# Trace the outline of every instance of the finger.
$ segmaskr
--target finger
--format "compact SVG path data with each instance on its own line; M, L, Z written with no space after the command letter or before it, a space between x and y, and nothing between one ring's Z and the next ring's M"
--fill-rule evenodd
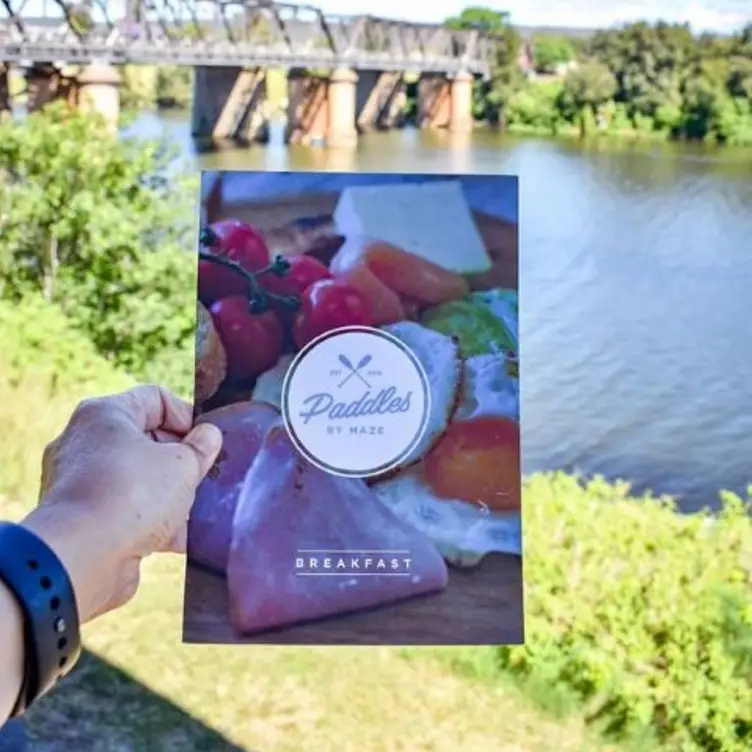
M183 436L190 430L193 418L191 405L173 394L163 387L156 385L141 385L107 399L112 399L117 407L126 413L141 431L145 432L160 429Z
M182 522L165 546L160 548L160 552L180 554L185 554L187 550L187 522Z
M195 488L200 483L214 463L222 445L222 433L217 427L209 423L203 423L195 426L182 440L182 445L191 451L196 461L193 466L194 477L190 479Z
M180 443L183 439L185 435L180 435L161 429L155 429L146 433L154 441L158 443Z

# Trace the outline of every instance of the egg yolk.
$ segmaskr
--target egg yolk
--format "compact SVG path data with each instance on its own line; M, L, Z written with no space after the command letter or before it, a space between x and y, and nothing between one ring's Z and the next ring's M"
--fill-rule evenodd
M438 498L461 500L496 511L512 511L521 509L520 433L518 424L508 419L499 417L480 417L469 420L452 423L436 445L423 461L422 471L424 480Z

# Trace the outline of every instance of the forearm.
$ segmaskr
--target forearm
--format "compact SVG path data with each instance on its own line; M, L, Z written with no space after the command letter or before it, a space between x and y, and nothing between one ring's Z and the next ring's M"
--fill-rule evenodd
M2 668L0 672L0 727L8 720L18 696L23 678L24 660L23 615L14 595L5 585L0 582L0 644L3 656L1 664Z

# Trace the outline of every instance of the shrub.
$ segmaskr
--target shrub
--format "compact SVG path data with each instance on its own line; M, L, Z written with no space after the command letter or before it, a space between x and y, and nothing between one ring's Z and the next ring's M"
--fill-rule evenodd
M525 523L526 646L497 649L498 666L534 686L567 691L585 705L588 718L608 734L618 737L643 736L648 730L665 749L741 751L752 747L752 523L747 515L749 508L734 494L722 493L723 511L714 518L707 514L680 516L668 499L629 499L627 484L611 485L598 478L584 486L571 476L555 474L530 478L526 483Z
M17 301L33 293L56 305L93 342L101 355L141 378L147 378L150 362L170 351L184 349L192 339L195 310L195 214L196 180L186 183L169 168L169 157L159 144L133 139L113 139L101 121L56 104L23 120L0 122L0 205L0 300Z
M89 340L69 324L59 307L35 297L13 305L0 302L0 393L0 424L3 428L0 443L0 496L5 495L15 501L31 501L37 493L42 452L44 447L63 427L76 403L85 397L120 391L132 385L132 380L103 359Z

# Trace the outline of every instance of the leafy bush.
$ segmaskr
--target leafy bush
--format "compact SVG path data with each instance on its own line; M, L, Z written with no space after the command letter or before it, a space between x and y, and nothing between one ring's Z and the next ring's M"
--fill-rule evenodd
M668 499L629 499L627 484L611 485L599 478L584 486L569 475L534 476L526 482L525 511L526 646L497 649L497 666L534 686L567 691L585 705L590 721L615 737L635 737L650 732L665 749L739 751L752 748L752 525L742 500L730 493L721 494L725 506L719 515L678 515Z
M0 301L0 424L3 428L0 443L0 495L28 505L35 497L38 491L41 456L45 445L63 428L77 402L85 397L120 391L132 385L133 381L103 359L89 340L71 326L58 306L46 302L37 296L12 305Z
M101 355L141 378L148 378L150 363L172 351L184 351L192 337L195 309L194 201L198 191L194 181L185 182L169 170L170 155L157 143L111 137L103 121L71 111L61 103L23 120L0 123L0 206L0 300L17 301L33 293L56 305L93 342Z
M546 133L555 133L563 120L557 108L557 101L561 86L560 82L536 82L529 84L510 98L507 107L507 115L509 127L520 126Z
M98 354L95 347L87 337L73 328L59 307L46 302L40 297L34 295L13 305L0 302L0 340L3 344L0 354L0 378L7 387L16 389L24 381L33 383L50 398L60 393L81 398L90 393L123 389L132 384L132 379L118 371Z

